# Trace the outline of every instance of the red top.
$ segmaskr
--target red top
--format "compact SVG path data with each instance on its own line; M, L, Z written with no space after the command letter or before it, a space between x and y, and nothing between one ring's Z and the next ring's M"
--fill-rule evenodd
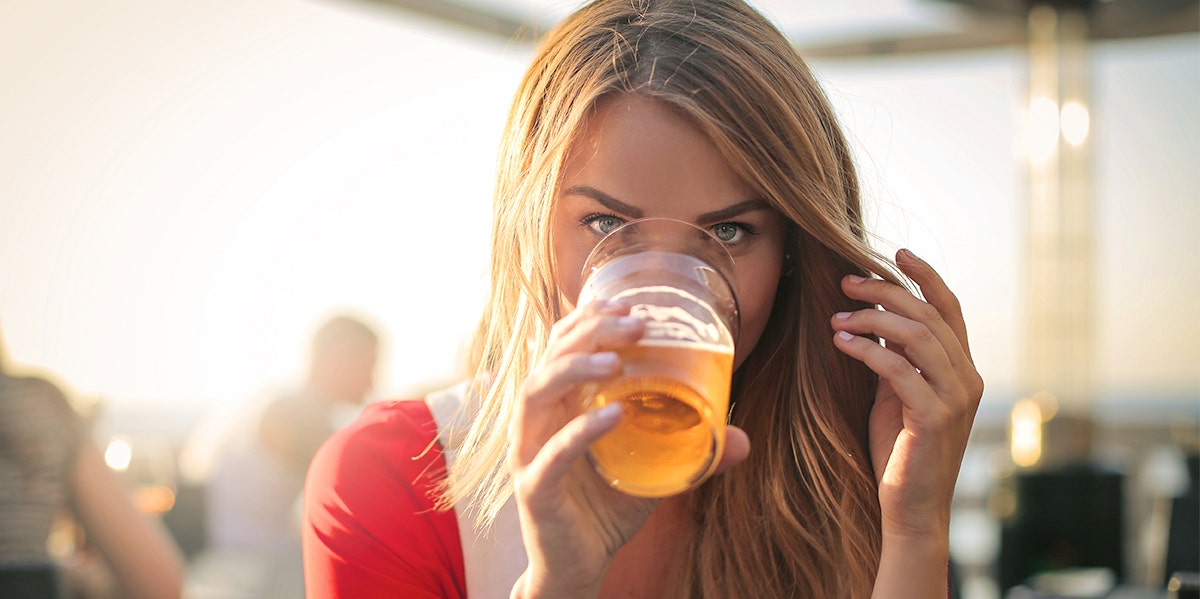
M333 598L400 597L418 599L466 599L465 571L457 522L453 510L435 510L432 492L447 472L440 445L436 444L437 426L424 401L394 401L369 404L354 423L333 435L320 449L309 468L304 495L303 554L306 591L309 598Z

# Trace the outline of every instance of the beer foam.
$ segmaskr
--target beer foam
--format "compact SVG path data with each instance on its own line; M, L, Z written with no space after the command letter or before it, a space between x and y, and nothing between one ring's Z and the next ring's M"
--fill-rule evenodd
M705 351L718 354L726 354L731 355L735 352L733 347L714 343L702 342L681 341L677 339L651 338L642 338L635 345L642 346L663 347Z
M644 286L627 290L613 297L614 300L625 299L636 299L640 296L652 294L662 294L676 296L681 305L673 306L664 306L651 303L635 303L631 305L630 315L640 318L647 324L646 340L683 342L695 345L724 344L732 345L732 335L715 309L709 304L687 291L671 286L659 285L657 286ZM707 314L707 318L699 318L683 306L694 306Z

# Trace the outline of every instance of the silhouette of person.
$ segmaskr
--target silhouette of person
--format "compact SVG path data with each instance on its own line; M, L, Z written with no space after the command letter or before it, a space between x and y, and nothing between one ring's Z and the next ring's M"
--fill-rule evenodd
M56 519L66 511L82 528L89 546L96 548L108 567L102 584L113 583L121 597L155 599L179 597L182 591L183 566L181 555L165 528L157 521L136 510L125 483L105 463L100 450L90 437L89 427L58 386L42 377L16 375L8 368L0 338L0 567L8 572L38 568L50 578L45 583L64 597L72 577L59 575L65 570L53 562L46 545ZM10 596L4 586L0 582L0 596Z
M322 443L342 425L351 420L372 388L380 339L372 327L353 317L340 315L323 322L313 337L308 373L302 386L270 397L268 401L252 405L233 426L220 447L213 475L209 483L209 547L219 550L275 551L298 547L298 502L309 463Z

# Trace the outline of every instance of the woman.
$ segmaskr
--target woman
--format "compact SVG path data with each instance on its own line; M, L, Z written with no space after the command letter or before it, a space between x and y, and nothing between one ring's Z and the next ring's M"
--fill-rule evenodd
M473 345L474 384L459 393L377 406L325 445L310 471L306 495L305 560L310 596L725 597L945 597L949 514L953 487L983 385L969 354L961 311L954 296L928 264L903 250L892 265L867 246L851 155L825 96L785 38L764 18L737 0L599 0L581 9L548 35L516 96L503 145L495 208L491 295ZM629 497L610 489L578 458L621 418L618 410L579 411L578 386L606 378L621 367L613 349L635 343L644 329L618 306L576 305L583 257L605 232L641 217L672 217L708 228L735 256L735 287L742 311L725 454L718 474L694 491L659 501ZM924 301L901 286L904 275L920 286ZM455 419L450 411L461 399L466 410Z

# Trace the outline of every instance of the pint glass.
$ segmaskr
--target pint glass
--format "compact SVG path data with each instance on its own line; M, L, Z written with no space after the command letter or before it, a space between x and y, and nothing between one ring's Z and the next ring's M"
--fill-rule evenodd
M713 472L723 451L735 342L739 321L737 301L731 283L733 261L725 247L708 232L683 221L655 218L631 221L604 236L585 262L580 302L612 300L630 306L630 314L646 322L645 335L633 346L617 349L623 367L614 377L586 389L588 408L595 409L617 401L623 405L623 416L616 428L591 445L588 456L595 470L614 487L632 496L663 497L680 493L700 483Z

